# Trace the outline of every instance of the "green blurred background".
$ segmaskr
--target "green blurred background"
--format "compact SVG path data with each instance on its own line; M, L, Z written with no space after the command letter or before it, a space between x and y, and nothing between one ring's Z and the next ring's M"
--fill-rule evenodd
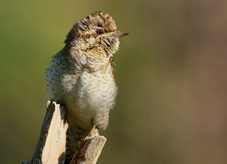
M116 0L112 1L90 0L79 1L67 0L63 1L4 0L0 2L0 133L0 164L13 164L27 161L31 158L38 139L40 130L46 111L45 107L48 96L45 89L45 70L48 66L52 56L64 46L63 41L74 23L94 11L108 12L115 20L119 30L129 32L130 35L121 39L120 51L115 54L117 82L119 89L116 106L111 112L110 123L106 131L101 132L108 140L99 159L98 164L212 164L227 164L227 158L227 54L227 1L202 0L198 1L194 0Z

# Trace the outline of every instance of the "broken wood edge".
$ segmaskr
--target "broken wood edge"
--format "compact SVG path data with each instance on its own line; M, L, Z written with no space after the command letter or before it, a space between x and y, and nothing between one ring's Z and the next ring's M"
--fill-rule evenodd
M40 134L37 145L31 160L27 162L22 162L22 164L64 164L64 155L66 148L65 149L66 141L66 132L68 128L68 123L64 120L65 116L65 111L64 107L54 101L47 101L47 111L42 125ZM70 164L96 164L97 161L105 144L107 140L104 136L101 136L97 133L94 137L89 139L83 140L81 145L75 155Z
M100 136L98 133L92 138L81 141L81 144L74 157L70 163L71 164L96 164L97 161L105 144L107 140L104 136Z
M68 123L64 120L65 114L65 110L63 106L61 106L54 101L48 101L47 104L47 111L42 125L40 134L36 148L34 152L31 160L27 162L22 162L22 164L51 164L55 164L59 163L60 164L64 154L65 150L66 136L66 132L68 128Z

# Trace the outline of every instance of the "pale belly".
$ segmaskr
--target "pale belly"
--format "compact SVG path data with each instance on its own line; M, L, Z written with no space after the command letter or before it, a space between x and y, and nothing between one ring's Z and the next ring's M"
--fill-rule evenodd
M80 75L76 77L71 77L71 80L67 80L70 84L65 83L65 88L62 90L69 88L67 92L62 92L61 97L63 98L66 109L67 120L71 126L78 126L83 129L90 129L93 125L97 125L99 129L104 130L108 124L109 116L109 110L112 109L115 104L115 100L117 93L117 87L113 78L112 74L102 73L97 72L92 74L85 72ZM73 79L75 80L73 83Z

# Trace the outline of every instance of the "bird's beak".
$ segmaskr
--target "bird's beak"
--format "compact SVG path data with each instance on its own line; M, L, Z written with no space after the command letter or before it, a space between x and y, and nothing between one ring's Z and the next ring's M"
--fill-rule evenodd
M129 35L129 33L120 31L117 31L113 34L111 35L114 37L120 37L124 36Z

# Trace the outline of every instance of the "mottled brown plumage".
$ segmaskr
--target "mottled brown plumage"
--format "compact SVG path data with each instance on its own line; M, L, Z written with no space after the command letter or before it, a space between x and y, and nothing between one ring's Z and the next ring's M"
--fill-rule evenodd
M109 110L114 106L117 93L117 87L115 83L115 75L113 65L113 54L118 50L119 44L119 37L129 34L127 33L118 31L115 22L109 14L100 12L96 12L78 21L72 28L68 34L65 41L66 45L63 49L53 56L52 65L46 70L47 89L52 95L54 99L59 100L60 103L66 107L66 119L69 124L69 128L67 132L67 150L65 159L65 163L69 163L69 162L76 151L82 138L86 137L95 125L98 130L105 130L108 124L109 118Z
M79 37L85 39L92 37L97 37L98 34L94 30L100 29L104 31L106 33L111 32L115 32L117 29L115 22L112 18L108 13L103 14L102 12L95 12L88 16L86 17L81 20L78 21L78 23L76 23L70 31L68 35L67 34L67 38L64 43L71 44L69 43Z

